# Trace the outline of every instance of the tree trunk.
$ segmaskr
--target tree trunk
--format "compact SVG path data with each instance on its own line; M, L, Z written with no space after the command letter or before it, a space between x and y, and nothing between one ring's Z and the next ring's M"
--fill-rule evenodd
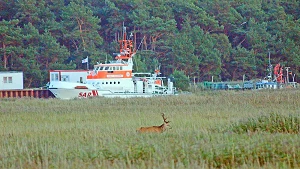
M83 36L83 32L82 25L84 24L82 20L79 18L77 18L76 17L79 28L80 36L82 40L83 45L83 49L85 52L85 48L86 46L85 41Z
M236 80L236 73L237 75L236 71L239 69L237 68L236 67L232 73L232 80Z
M4 52L3 59L3 64L5 70L7 67L7 59L6 50L6 46L4 42L3 41L2 46Z
M32 78L28 78L28 79L27 83L26 88L30 88L31 85L33 80Z
M136 42L137 44L136 37L137 39L136 31L136 27L134 25L134 49L137 50L137 45Z
M145 50L149 49L147 47L147 40L146 42L147 38L148 37L144 36L144 40L143 43L145 47Z

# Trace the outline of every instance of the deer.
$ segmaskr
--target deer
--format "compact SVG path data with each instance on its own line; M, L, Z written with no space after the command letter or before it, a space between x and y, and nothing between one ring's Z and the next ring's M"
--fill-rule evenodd
M163 112L162 115L164 122L162 125L158 126L145 127L141 127L137 129L137 132L142 133L160 133L164 132L167 128L172 128L169 126L169 122L171 121L167 121L166 122L167 118L166 119Z

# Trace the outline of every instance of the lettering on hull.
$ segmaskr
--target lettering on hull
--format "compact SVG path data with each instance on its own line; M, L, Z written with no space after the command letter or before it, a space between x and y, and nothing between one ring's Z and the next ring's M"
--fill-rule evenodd
M107 75L107 77L112 78L119 78L124 76L120 74L121 75Z
M98 96L98 91L96 90L91 90L93 91L85 92L81 92L78 94L78 98L85 98Z

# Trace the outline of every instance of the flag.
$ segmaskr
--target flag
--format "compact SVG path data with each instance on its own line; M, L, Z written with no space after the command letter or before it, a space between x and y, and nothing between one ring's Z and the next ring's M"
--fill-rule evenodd
M87 63L88 61L88 57L84 59L83 58L82 63Z

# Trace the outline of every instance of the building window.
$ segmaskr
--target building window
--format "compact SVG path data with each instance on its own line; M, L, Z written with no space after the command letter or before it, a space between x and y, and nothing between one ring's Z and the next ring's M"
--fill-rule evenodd
M8 77L8 83L12 83L12 77Z
M12 83L12 77L3 77L3 83Z

